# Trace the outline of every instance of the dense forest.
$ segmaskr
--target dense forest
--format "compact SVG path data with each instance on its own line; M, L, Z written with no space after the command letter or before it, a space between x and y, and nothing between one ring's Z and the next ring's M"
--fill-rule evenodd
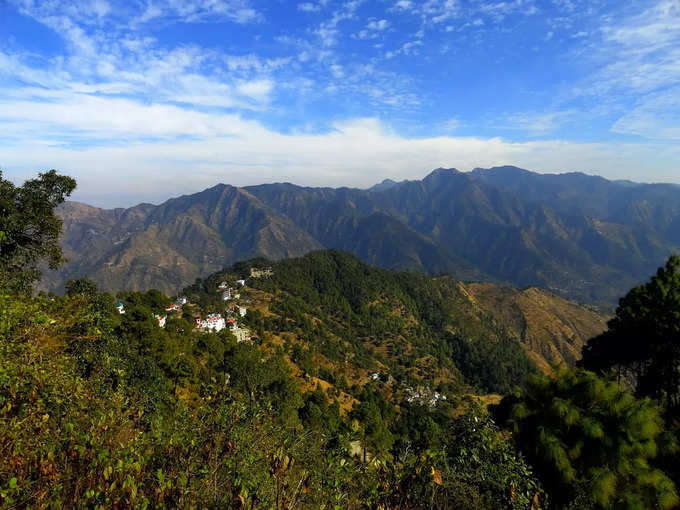
M623 297L607 332L589 341L580 367L556 367L550 376L539 374L522 349L492 318L484 324L460 313L453 280L372 268L341 252L319 252L274 264L258 259L237 264L183 290L188 303L168 311L177 298L155 291L103 294L89 279L70 280L63 296L30 292L45 262L55 268L62 260L58 242L61 224L53 209L73 191L76 182L51 170L19 187L0 177L0 506L11 508L311 508L668 509L677 507L680 363L680 259L674 257L648 282ZM238 342L231 330L201 331L195 319L213 313L234 317L250 331L250 340ZM221 287L238 289L244 316L219 291ZM250 277L252 268L272 267L272 275Z

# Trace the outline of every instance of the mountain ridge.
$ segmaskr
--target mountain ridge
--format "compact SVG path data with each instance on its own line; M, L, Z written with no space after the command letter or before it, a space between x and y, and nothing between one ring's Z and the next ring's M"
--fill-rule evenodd
M432 274L448 273L459 279L492 281L522 287L534 285L583 302L612 304L623 292L640 281L680 246L680 188L667 185L627 185L580 173L540 174L509 166L466 172L438 167L421 180L403 181L367 189L302 187L289 183L265 184L240 188L221 183L198 193L172 198L157 206L150 204L106 210L69 201L58 210L64 221L63 249L69 262L60 273L47 273L42 289L59 290L67 278L90 276L107 290L157 288L170 293L199 277L248 257L285 258L324 248L342 250L357 254L365 262L392 269L413 269Z

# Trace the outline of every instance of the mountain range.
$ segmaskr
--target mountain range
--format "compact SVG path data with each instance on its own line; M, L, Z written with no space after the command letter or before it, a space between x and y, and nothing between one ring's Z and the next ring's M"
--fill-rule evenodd
M260 256L272 259L286 258L325 248L351 252L367 263L387 268L419 270L431 274L449 273L457 279L492 281L522 287L537 286L582 302L611 305L631 287L646 279L671 253L680 251L680 187L670 184L639 184L577 173L539 174L511 166L460 172L454 169L437 169L421 180L396 182L388 179L366 190L351 188L313 188L280 183L239 188L222 184L191 195L171 199L160 205L142 204L130 208L106 210L70 201L58 209L65 223L62 244L68 263L58 272L45 272L42 289L59 290L67 279L86 275L106 290L157 288L171 293L196 279L243 259Z

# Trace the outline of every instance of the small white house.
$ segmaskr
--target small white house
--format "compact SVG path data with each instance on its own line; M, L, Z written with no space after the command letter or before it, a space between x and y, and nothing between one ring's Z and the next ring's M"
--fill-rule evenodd
M244 317L247 313L247 308L239 305L238 310L240 317Z
M159 328L164 328L166 324L166 322L167 316L162 316L154 314L154 318L157 320Z
M244 287L246 282L244 279L239 279L238 281L237 279L237 283L240 287Z
M175 304L181 306L185 305L187 302L187 298L183 296L176 298Z
M222 300L224 301L228 301L232 299L233 298L232 293L232 289L230 288L228 288L222 292Z

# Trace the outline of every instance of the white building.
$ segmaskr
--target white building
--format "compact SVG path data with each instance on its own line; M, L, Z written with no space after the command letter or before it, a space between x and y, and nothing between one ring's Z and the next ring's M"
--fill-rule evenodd
M244 279L238 279L240 280L236 280L238 281L236 282L239 286L244 287L246 282L245 281Z
M167 316L162 316L154 314L154 318L157 320L158 324L159 327L164 328L166 324L166 322Z
M247 313L247 308L239 305L238 310L240 317L244 317Z
M196 327L204 331L213 331L218 332L226 328L226 322L224 318L219 314L209 314L204 320L196 319Z

